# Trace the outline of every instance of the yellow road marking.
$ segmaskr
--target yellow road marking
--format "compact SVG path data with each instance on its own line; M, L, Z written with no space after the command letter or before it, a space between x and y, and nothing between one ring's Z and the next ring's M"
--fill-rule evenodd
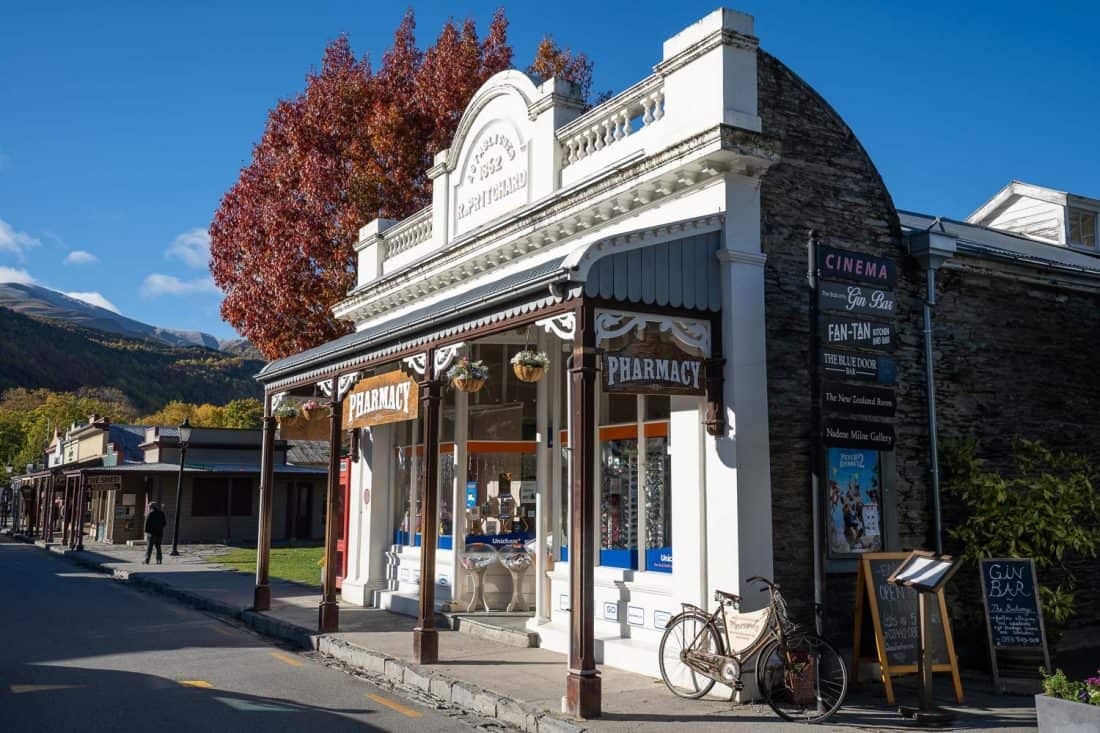
M179 680L178 683L183 686L196 688L207 689L213 688L213 685L209 682L201 680Z
M18 694L68 689L84 687L84 685L48 684L29 684L27 685L10 685L10 689L13 694Z
M417 718L422 717L422 713L420 712L375 694L368 694L367 697L373 701L411 718Z
M292 666L298 667L302 666L302 662L288 655L278 652L270 652L271 656L283 662Z
M230 631L220 624L209 624L210 628L215 631L223 635L228 636L234 636L234 634Z

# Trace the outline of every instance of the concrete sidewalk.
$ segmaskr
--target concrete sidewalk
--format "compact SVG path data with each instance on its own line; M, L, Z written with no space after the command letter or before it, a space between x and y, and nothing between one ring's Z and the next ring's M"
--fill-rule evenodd
M179 558L166 557L164 565L142 565L142 549L86 543L84 552L73 552L56 545L48 548L78 563L112 574L119 579L237 619L260 632L329 656L360 674L460 707L534 733L553 731L605 731L609 733L654 733L675 728L688 733L766 730L778 732L804 730L806 726L784 723L765 705L737 705L717 700L689 701L671 695L659 680L607 667L601 668L604 717L591 721L570 720L559 713L566 671L565 656L539 648L519 648L441 628L439 640L441 663L424 667L410 662L414 619L381 610L341 604L340 633L320 635L316 631L319 589L283 581L272 580L273 609L262 613L250 611L254 581L253 575L229 570L216 564L216 547L185 548ZM951 707L960 713L956 725L946 730L988 730L1009 733L1036 730L1032 698L995 696L985 675L964 675L967 704ZM870 684L850 692L846 706L819 730L901 730L915 727L885 704L880 685ZM916 702L915 679L901 678L894 684L901 702ZM948 689L945 683L939 699L947 701Z

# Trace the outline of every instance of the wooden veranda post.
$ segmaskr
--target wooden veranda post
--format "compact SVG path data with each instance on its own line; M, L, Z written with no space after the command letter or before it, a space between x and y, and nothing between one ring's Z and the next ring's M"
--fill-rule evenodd
M257 541L257 561L253 608L257 611L269 610L271 597L269 571L272 530L274 441L277 420L272 416L272 396L265 394L261 454L259 501L259 521Z
M44 541L48 544L53 542L53 529L55 501L54 500L56 491L55 487L56 481L52 473L45 481L45 510L46 516Z
M78 476L77 531L75 549L79 551L84 551L84 521L87 499L86 477L82 470Z
M567 713L580 718L600 717L601 712L601 679L596 668L594 648L595 485L595 428L594 421L598 365L593 310L591 304L582 301L577 310L571 375L573 394L571 431L569 437L572 455L570 539L569 554L571 595L570 624L570 644L566 692Z
M420 385L424 434L424 446L423 469L421 475L421 539L419 604L418 623L413 632L413 659L420 664L430 664L438 662L438 632L435 626L435 597L438 489L439 413L441 397L441 384L434 367L435 351L429 349L425 361L424 380Z
M319 607L319 630L323 633L337 632L339 625L339 607L336 597L337 553L336 545L339 533L338 518L338 505L340 489L340 456L342 429L343 394L339 387L339 377L333 376L331 389L330 450L326 499L324 565L322 589L322 600Z

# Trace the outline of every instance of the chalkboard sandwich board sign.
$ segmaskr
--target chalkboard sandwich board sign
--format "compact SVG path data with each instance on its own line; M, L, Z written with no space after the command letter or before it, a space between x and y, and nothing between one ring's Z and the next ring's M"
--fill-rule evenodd
M979 569L995 688L1000 692L1019 692L1027 694L1037 691L1041 677L1038 672L1039 667L1051 670L1041 604L1033 559L1028 558L994 558L980 560Z
M911 553L902 552L864 553L859 559L857 569L852 671L854 683L859 683L861 659L878 662L887 700L890 705L895 704L892 676L917 672L919 630L918 626L919 608L918 593L914 588L891 584L890 579ZM963 692L944 594L941 587L937 592L930 619L932 630L930 640L933 656L932 672L951 672L956 701L963 702ZM861 646L864 641L864 612L869 618L874 645L867 644L869 654L863 655Z

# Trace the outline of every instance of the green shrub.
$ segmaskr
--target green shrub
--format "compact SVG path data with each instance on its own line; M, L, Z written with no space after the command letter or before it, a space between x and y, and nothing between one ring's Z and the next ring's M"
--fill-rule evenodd
M1085 457L1069 453L1051 451L1036 441L1015 439L1012 450L1012 470L1005 475L986 469L976 440L945 440L941 452L944 493L958 500L965 510L956 526L948 531L948 536L962 547L962 556L969 561L994 557L1033 558L1037 568L1044 614L1054 628L1052 636L1074 615L1076 579L1064 563L1066 553L1071 552L1084 557L1096 557L1100 541L1100 499L1095 488L1098 473ZM1056 585L1050 581L1051 571L1057 569L1064 580Z

